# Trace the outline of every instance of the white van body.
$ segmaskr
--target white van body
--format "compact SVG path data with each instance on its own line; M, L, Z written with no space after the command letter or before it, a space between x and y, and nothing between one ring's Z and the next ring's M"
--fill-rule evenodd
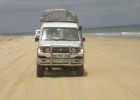
M43 73L46 68L49 71L53 70L53 68L60 68L63 70L65 69L74 70L76 71L78 76L82 76L84 73L84 51L83 42L84 40L82 36L82 32L81 29L78 24L77 19L73 21L63 21L58 20L57 22L55 18L55 21L49 21L47 20L49 19L44 19L48 21L44 21L42 23L39 40L37 52L37 75L38 77L42 77L44 75ZM63 9L53 9L54 12L56 10L55 14L58 10L58 12L62 10L63 12Z

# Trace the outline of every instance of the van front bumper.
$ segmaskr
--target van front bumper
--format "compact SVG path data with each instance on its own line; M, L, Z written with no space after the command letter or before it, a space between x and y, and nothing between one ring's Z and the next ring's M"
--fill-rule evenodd
M44 54L38 54L37 57L37 62L39 65L52 66L80 66L84 64L84 59L83 54L78 55L80 54L71 55L73 54L58 54L60 53L56 54L52 54L54 55L50 54L45 53L47 54L42 53Z

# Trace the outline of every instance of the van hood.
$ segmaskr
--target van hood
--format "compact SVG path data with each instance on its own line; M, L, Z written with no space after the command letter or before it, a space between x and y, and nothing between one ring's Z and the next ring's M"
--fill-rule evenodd
M39 41L39 45L42 46L81 46L81 41Z

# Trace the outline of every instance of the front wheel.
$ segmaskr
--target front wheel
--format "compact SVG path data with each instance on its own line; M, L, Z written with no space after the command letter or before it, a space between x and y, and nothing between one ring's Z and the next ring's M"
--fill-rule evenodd
M37 65L37 77L43 77L44 75L44 73L45 67L38 64Z
M77 76L83 76L84 74L84 67L83 66L79 66L78 68L77 66L76 72Z

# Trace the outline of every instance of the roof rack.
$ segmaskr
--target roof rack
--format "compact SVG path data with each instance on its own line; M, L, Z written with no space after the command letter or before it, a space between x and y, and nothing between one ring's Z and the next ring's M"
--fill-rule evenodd
M55 21L60 22L73 22L77 23L78 21L77 15L71 11L70 10L62 9L52 9L48 10L45 10L47 11L43 12L41 19L41 22L57 22Z

